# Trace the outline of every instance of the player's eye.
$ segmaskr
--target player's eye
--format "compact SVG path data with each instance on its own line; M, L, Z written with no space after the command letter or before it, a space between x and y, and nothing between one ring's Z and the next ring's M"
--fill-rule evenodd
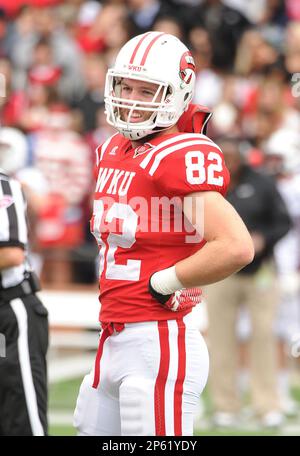
M122 88L121 89L123 93L130 93L131 92L131 88L128 86L122 86Z
M154 92L149 90L143 90L142 94L143 92L143 96L144 95L150 98L150 97L153 98L154 94Z

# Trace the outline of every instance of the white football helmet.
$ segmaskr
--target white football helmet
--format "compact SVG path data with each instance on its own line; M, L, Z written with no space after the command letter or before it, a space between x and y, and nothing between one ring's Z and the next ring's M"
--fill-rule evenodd
M0 168L6 173L10 175L15 173L26 165L28 148L26 137L20 130L14 128L8 127L0 127Z
M264 146L264 150L266 155L266 158L274 156L279 158L281 160L278 166L278 172L282 172L290 174L300 173L300 134L297 132L283 128L281 128L273 133L266 142Z
M105 90L105 102L107 122L114 127L124 136L132 140L137 140L154 133L168 128L176 124L181 115L187 108L193 97L195 81L195 65L192 55L185 45L176 37L169 34L157 32L148 32L133 38L122 47L118 54L114 67L107 72ZM125 99L120 97L121 80L127 78L158 84L158 88L151 102ZM133 110L148 111L153 113L146 121L138 122L130 122ZM120 108L130 110L126 121L122 120L120 114ZM157 101L158 94L162 94L161 100Z

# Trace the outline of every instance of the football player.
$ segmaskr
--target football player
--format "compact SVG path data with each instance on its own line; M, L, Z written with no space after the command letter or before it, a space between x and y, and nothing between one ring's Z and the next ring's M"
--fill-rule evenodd
M201 132L179 131L179 124L197 131L197 118L181 120L193 97L195 80L195 65L192 55L183 43L173 35L157 32L149 32L131 39L120 51L113 68L107 71L105 93L107 122L118 131L97 149L96 184L91 229L100 248L100 267L99 276L101 309L99 318L102 328L94 369L82 382L73 421L80 435L193 435L193 416L196 411L199 397L206 383L208 374L208 354L205 342L193 323L192 308L200 302L201 286L223 279L251 262L253 257L253 245L247 229L233 208L224 198L229 179L222 153L218 146Z

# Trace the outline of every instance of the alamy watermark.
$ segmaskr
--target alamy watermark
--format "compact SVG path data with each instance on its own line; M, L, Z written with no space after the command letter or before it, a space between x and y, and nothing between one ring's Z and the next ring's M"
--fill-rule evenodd
M171 198L166 196L145 198L141 196L137 196L127 199L127 194L120 197L117 204L113 197L106 196L94 201L94 214L91 228L96 238L100 238L103 233L110 233L119 236L119 240L130 238L137 233L172 233L173 235L180 233L184 235L186 243L200 243L204 238L204 198L201 196L193 197L189 196L182 198L175 196Z
M1 333L0 334L0 358L5 358L6 356L6 342L5 335Z
M292 87L291 91L293 96L296 98L300 97L300 73L294 73L292 76L291 81Z

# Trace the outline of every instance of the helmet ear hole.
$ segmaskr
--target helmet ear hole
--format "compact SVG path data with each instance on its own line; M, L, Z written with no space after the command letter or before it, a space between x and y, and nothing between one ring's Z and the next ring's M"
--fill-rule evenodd
M166 98L169 96L173 94L173 90L171 86L169 85L166 92Z

